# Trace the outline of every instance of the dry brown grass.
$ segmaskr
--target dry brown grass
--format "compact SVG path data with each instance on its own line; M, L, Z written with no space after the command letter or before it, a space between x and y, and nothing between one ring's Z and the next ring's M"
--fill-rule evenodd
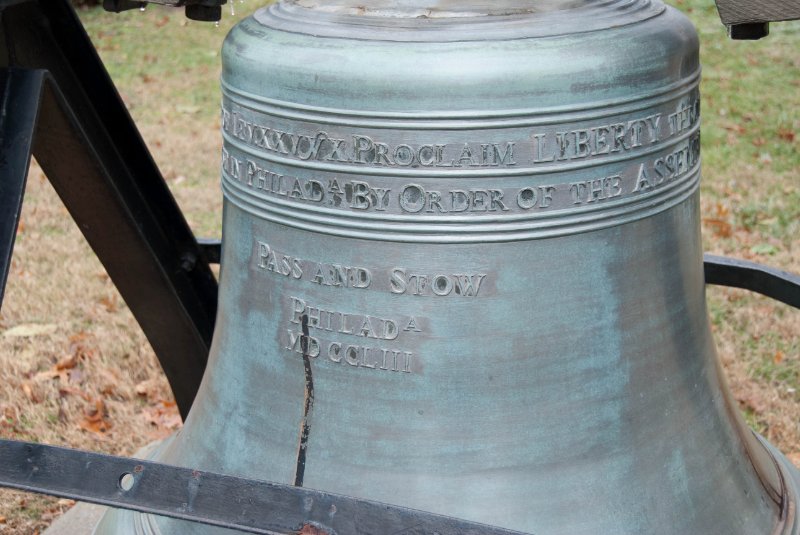
M3 379L0 385L0 433L3 437L38 441L127 455L177 424L171 394L152 351L115 288L40 170L34 164L30 173L20 229L0 321L0 367ZM10 533L30 533L43 526L64 509L64 502L6 491L0 492L0 515L7 518L0 530Z
M150 347L121 298L38 167L32 165L13 264L0 319L0 436L128 455L150 441L172 431L179 424L169 388ZM214 101L218 96L195 97L199 86L214 88L218 75L217 60L165 64L170 58L157 52L129 57L120 33L162 26L171 43L185 39L212 57L232 20L223 20L223 27L205 42L184 26L181 14L150 9L146 15L126 19L124 31L111 15L87 14L90 32L113 71L118 61L122 94L193 229L201 236L218 236L221 204L217 175L220 140ZM735 394L751 423L779 448L800 460L800 434L798 400L800 312L739 290L711 289L709 301L719 352ZM798 171L770 171L771 167L754 163L740 166L733 172L705 168L704 211L706 251L748 258L800 272L800 251L797 224L789 232L775 233L769 220L787 199L797 199ZM70 505L68 501L0 490L0 533L37 533ZM742 206L769 206L765 216L742 216ZM757 175L760 187L748 187Z

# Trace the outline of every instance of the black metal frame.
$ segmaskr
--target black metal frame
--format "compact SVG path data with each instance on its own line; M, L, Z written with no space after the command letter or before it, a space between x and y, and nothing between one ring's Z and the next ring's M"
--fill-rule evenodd
M157 354L174 393L181 415L186 416L199 386L206 363L216 312L217 285L208 263L79 20L67 0L0 0L0 80L4 81L0 98L6 112L0 119L3 154L9 164L1 168L0 195L0 259L7 260L11 254L31 151L122 295ZM5 261L0 274L4 283L8 267Z
M122 295L152 345L170 383L182 416L188 414L206 366L216 309L217 285L208 263L220 262L220 241L195 239L68 0L0 0L0 305L9 269L30 159L34 155ZM336 533L472 534L503 535L517 532L428 513L290 486L27 442L0 440L0 485L258 533ZM800 276L749 262L705 255L705 282L748 289L800 308ZM218 0L160 0L164 3L212 6L224 3ZM130 8L128 0L115 0L107 3ZM85 475L91 464L91 478Z
M765 37L769 34L769 24L773 22L800 19L800 0L716 0L717 9L722 23L727 26L729 35L734 40L756 40Z

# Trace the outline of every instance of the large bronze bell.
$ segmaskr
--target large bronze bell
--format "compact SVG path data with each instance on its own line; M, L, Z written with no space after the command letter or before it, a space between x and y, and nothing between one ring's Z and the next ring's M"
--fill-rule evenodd
M210 364L184 429L156 448L152 457L162 462L297 485L417 508L543 535L657 534L704 535L797 534L797 474L783 457L744 425L724 385L706 317L698 211L699 152L698 41L690 22L658 0L326 0L282 0L238 24L224 43L222 187L225 197L220 305ZM215 528L129 512L107 513L96 533L208 534Z

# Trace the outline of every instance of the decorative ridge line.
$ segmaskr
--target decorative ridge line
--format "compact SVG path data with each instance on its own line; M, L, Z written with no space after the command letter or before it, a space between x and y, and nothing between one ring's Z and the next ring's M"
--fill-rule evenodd
M299 0L283 0L280 5L275 7L276 10L290 12L304 10L312 10L324 14L351 15L357 15L359 19L368 20L376 16L382 20L388 18L402 20L408 18L419 18L423 14L425 19L444 20L467 18L482 20L515 17L530 17L542 13L532 9L510 8L506 13L473 12L465 11L448 11L424 8L402 11L387 9L371 9L369 5L361 5L354 7L335 6L335 2L328 2L325 7L308 7L300 4ZM575 11L606 10L610 7L618 10L621 3L623 9L632 4L640 3L649 3L649 0L596 0L591 4L566 9L571 13Z
M375 16L367 17L343 13L332 13L277 3L257 11L252 17L262 26L289 33L311 35L317 38L344 38L355 41L456 42L476 41L486 39L506 41L520 39L558 36L624 26L653 18L665 12L667 7L659 0L619 0L625 3L611 1L582 7L586 19L585 11L593 10L598 13L589 18L592 22L589 26L575 25L575 10L507 15L487 15L483 16L439 18L433 17L405 17ZM573 23L571 27L555 24L565 21ZM599 24L613 21L611 26Z
M320 115L320 122L329 122L332 117L351 118L345 121L335 121L335 124L357 126L363 124L357 120L376 119L396 119L403 122L390 125L392 128L427 129L451 129L491 127L477 123L477 119L494 120L521 118L519 123L508 126L530 126L556 124L600 118L636 111L678 98L694 90L699 84L701 72L700 67L687 77L662 87L652 93L638 95L633 98L611 99L574 106L556 106L533 109L518 109L490 111L436 111L402 112L351 110L301 104L260 96L234 87L222 78L221 85L223 95L237 97L276 108L276 112L250 106L243 106L253 110L287 118L304 118L316 114ZM448 128L447 122L470 120L468 125L454 125ZM419 120L416 124L408 120ZM234 102L239 103L234 97Z

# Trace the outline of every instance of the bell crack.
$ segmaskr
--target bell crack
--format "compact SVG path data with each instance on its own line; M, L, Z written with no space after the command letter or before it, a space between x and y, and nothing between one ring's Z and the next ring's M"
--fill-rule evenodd
M301 427L294 482L295 486L302 487L303 483L306 461L306 454L310 432L310 419L314 401L314 393L312 372L311 365L311 358L309 354L309 339L308 316L305 314L300 317L302 329L301 346L305 377L304 400L303 417L301 423Z

